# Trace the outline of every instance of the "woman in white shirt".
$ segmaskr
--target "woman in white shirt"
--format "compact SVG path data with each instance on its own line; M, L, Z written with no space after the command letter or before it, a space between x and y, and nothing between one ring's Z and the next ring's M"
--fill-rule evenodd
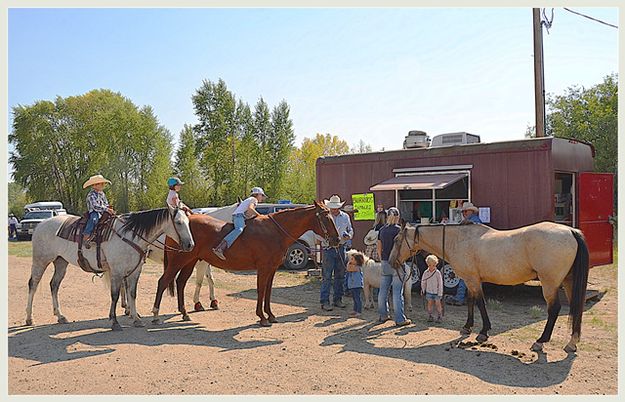
M266 196L262 188L258 187L252 188L250 197L242 201L233 213L233 220L234 228L220 243L213 251L220 259L225 260L224 251L231 246L236 239L241 235L245 226L245 218L251 218L260 215L255 209L256 205L264 200Z

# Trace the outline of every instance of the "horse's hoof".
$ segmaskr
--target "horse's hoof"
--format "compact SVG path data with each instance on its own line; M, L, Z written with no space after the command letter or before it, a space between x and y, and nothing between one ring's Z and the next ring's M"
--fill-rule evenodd
M67 324L68 322L68 321L64 316L60 316L59 318L58 316L58 323L63 324Z
M269 317L268 320L270 323L276 323L279 321L275 318L277 317Z
M124 315L126 316L130 316L130 311L131 310L127 309L124 311Z
M33 320L31 319L27 319L25 323L26 326L32 326L33 324Z
M261 320L260 322L260 326L265 327L270 327L273 325L267 320Z
M564 349L567 353L572 353L576 352L577 349L576 346L572 346L566 345Z
M543 343L539 342L534 342L530 349L535 352L539 352L543 350Z
M184 314L182 317L182 320L185 321L190 321L190 318L188 314Z
M460 330L460 334L463 335L467 335L471 334L471 329L469 328L464 327Z
M140 320L135 320L133 323L134 327L145 327L145 324Z
M217 310L219 309L218 302L216 299L211 301L210 308L215 309L213 310Z
M194 311L198 312L201 311L206 311L201 303L202 302L196 302L194 306Z
M488 338L488 335L482 334L480 332L476 338L477 342L481 343L485 342Z
M122 328L120 324L118 323L114 323L112 326L112 330L115 331L122 331Z

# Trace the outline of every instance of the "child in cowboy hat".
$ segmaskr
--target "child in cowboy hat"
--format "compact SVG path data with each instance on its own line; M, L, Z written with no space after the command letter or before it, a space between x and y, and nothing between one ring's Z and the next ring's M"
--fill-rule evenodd
M83 242L86 248L89 248L89 243L92 239L92 233L103 213L107 212L114 215L115 211L111 208L103 190L107 183L110 184L112 182L100 175L93 175L83 185L83 190L91 185L91 190L87 195L86 199L89 216L87 224L83 232Z
M168 186L170 190L168 194L167 201L166 201L168 205L174 208L179 208L183 210L188 214L192 214L191 209L186 206L180 199L178 193L180 191L181 187L184 183L177 177L170 177L167 182Z
M233 213L233 219L234 229L222 240L218 246L212 249L212 250L220 259L225 260L224 251L231 246L236 239L241 235L245 226L245 217L255 217L260 215L255 209L256 205L267 197L262 188L258 187L252 188L250 197L242 201Z

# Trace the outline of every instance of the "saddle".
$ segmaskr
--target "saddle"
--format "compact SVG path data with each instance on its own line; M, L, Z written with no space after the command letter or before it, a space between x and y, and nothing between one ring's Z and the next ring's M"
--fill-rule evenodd
M97 270L92 267L84 256L82 251L83 243L83 232L86 226L89 216L88 212L80 217L69 217L61 226L57 232L57 236L66 240L78 243L78 265L85 271L91 273L101 273L109 269L108 263L105 256L101 250L101 244L109 240L112 233L112 228L115 218L107 212L104 212L93 231L92 236L96 246Z

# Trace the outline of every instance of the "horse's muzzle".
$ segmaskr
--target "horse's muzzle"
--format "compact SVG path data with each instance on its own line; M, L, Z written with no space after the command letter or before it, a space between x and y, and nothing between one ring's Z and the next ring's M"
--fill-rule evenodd
M190 251L194 248L195 244L193 241L188 241L190 242L186 242L182 245L183 251L187 251L186 252Z

